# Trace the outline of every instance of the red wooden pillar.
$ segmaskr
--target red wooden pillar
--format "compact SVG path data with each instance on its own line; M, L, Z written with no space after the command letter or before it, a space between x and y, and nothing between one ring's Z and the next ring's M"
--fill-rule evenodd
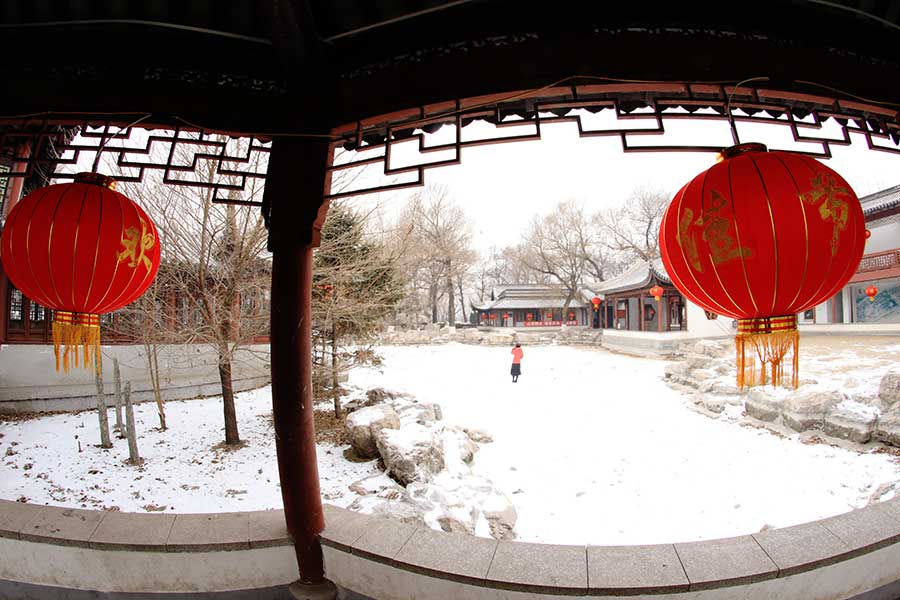
M7 339L7 323L9 315L9 309L8 305L10 285L4 270L0 265L0 343L5 343ZM10 177L4 198L0 198L2 202L3 220L7 216L15 204L19 201L23 191L24 177ZM30 144L26 142L19 145L16 149L15 161L12 166L11 171L17 173L25 172L27 168L27 160L30 156ZM45 320L49 321L49 314Z
M8 304L9 294L9 282L1 263L0 264L0 343L7 343L7 323L9 315L9 308Z
M642 291L639 295L639 331L644 331L644 319L645 315L644 300L645 297Z
M662 320L663 322L663 313L664 311L662 307L663 306L662 301L665 297L663 294L657 302L657 314L658 332L663 332Z
M311 333L312 251L319 241L319 234L327 209L324 193L329 180L328 171L332 149L328 141L318 139L274 138L267 173L263 211L269 207L269 249L272 253L272 276L270 338L273 412L277 455L287 530L293 538L300 575L300 587L325 586L323 560L318 535L324 528L316 454L312 388L312 342Z

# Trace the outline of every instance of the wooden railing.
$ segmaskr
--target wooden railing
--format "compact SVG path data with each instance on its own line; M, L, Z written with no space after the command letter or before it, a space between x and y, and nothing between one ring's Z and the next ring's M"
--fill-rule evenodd
M858 266L857 273L876 271L900 267L900 249L893 249L886 251L865 255Z

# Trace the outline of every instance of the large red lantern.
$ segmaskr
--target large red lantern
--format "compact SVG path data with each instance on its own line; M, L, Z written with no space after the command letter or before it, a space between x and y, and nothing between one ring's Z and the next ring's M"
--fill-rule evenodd
M763 364L757 383L764 384L768 365L773 385L781 382L783 357L793 349L793 384L796 388L798 380L796 314L823 302L841 289L855 272L863 253L865 241L864 217L857 197L845 180L836 172L810 157L779 151L768 152L763 144L743 144L723 150L723 160L690 181L675 195L661 222L660 245L663 262L675 286L688 298L705 310L739 320L736 341L738 386L755 383L754 360L745 361L745 349L755 351Z
M115 179L94 173L79 173L72 183L52 185L38 189L19 201L10 212L2 233L0 248L5 271L14 285L31 299L54 310L53 335L57 371L60 366L60 347L63 347L62 366L68 372L70 351L74 349L74 364L78 367L78 348L83 346L84 366L100 365L100 313L112 312L134 301L151 285L159 268L160 249L156 227L144 211L130 199L115 190Z

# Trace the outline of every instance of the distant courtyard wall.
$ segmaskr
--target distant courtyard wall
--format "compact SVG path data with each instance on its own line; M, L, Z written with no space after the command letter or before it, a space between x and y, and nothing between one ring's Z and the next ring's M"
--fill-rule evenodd
M53 346L28 344L16 345L0 345L0 413L89 409L97 406L93 369L71 368L69 373L56 372ZM221 394L216 351L213 346L206 344L173 344L158 346L158 359L163 400L176 400ZM153 401L154 397L144 345L113 345L103 347L104 392L110 405L114 391L113 358L119 361L122 383L131 382L133 400L137 402ZM267 384L270 380L268 344L245 346L236 352L231 366L235 392L251 389Z

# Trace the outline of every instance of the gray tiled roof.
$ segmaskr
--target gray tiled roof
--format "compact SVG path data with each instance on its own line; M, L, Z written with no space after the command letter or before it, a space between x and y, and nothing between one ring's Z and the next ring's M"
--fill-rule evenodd
M603 294L615 293L643 288L649 284L653 277L665 283L670 283L671 281L666 272L661 258L656 258L650 261L638 261L631 267L619 276L595 285L594 291Z
M881 211L895 207L900 205L900 184L860 198L860 203L862 207L864 215L868 217Z
M472 308L476 310L508 310L523 309L564 308L568 292L566 288L559 286L531 284L497 286L493 291L495 299L479 305L473 304ZM583 286L576 293L575 297L570 304L570 308L587 306L595 293Z

